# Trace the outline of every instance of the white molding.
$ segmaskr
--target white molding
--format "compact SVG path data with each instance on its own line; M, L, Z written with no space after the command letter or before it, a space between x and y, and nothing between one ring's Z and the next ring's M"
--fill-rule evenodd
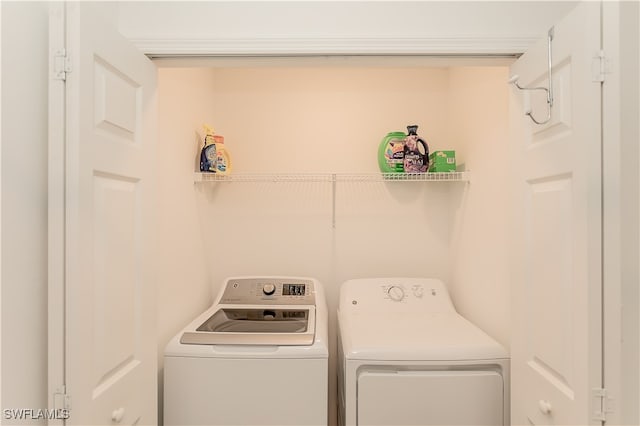
M620 87L620 72L605 76L602 95L603 121L603 150L608 154L603 157L603 183L605 196L602 201L603 209L603 289L603 355L604 384L608 397L615 401L615 409L606 414L606 422L616 425L622 424L621 418L622 402L622 316L620 311L623 286L622 277L624 266L622 225L623 221L621 192L623 165L621 156ZM609 2L602 9L602 27L604 43L602 47L606 53L607 59L619 64L620 55L619 20L619 4Z
M55 77L54 53L65 48L65 4L61 2L52 2L49 7L49 65L48 160L48 258L47 275L48 279L47 348L47 401L50 408L55 407L55 396L65 384L65 267L65 159L65 150L66 126L65 82ZM52 419L47 422L48 426L64 424L62 419Z
M636 168L640 151L634 143L638 139L637 130L630 126L632 111L638 109L639 91L635 96L630 93L629 79L637 75L637 60L640 54L639 44L631 41L633 36L638 37L637 20L640 16L640 7L631 3L603 2L603 47L608 63L613 65L605 77L603 88L603 109L604 193L604 237L603 242L604 256L604 382L608 396L612 399L611 412L607 414L607 424L639 424L640 415L637 408L640 401L640 367L638 354L640 350L640 324L637 313L640 305L640 294L637 290L638 262L638 213L640 209L640 176ZM634 10L637 15L635 22L629 13ZM633 55L636 61L633 66Z
M474 55L516 56L521 54L537 40L531 37L452 37L450 38L240 38L236 39L186 38L142 38L129 40L141 51L151 57L200 56L270 56L303 55L440 55L465 56Z
M2 376L2 311L2 235L2 229L0 225L0 376ZM2 223L2 189L1 180L2 172L1 174L2 141L2 112L1 101L0 103L0 224ZM3 6L0 1L0 47L2 44L2 10ZM0 384L0 407L6 407L2 402L2 387ZM2 62L2 55L0 55L0 76L1 78ZM2 80L0 77L0 93L2 93ZM0 420L0 424L3 424L2 420Z

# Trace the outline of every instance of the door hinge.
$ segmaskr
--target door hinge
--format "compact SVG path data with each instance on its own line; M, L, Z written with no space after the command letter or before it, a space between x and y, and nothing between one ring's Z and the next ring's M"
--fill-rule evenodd
M593 413L593 420L599 421L606 422L607 418L607 414L612 413L613 400L608 394L607 390L603 388L592 388L592 397L594 406Z
M610 65L609 60L606 56L604 51L600 50L593 58L592 63L592 82L604 82L606 74L610 73Z
M55 419L60 420L65 420L69 418L69 415L71 406L70 402L71 402L70 394L69 396L66 392L66 386L62 384L53 395L53 403L54 415Z
M68 73L72 71L71 63L68 55L65 48L55 51L53 58L53 79L65 81Z

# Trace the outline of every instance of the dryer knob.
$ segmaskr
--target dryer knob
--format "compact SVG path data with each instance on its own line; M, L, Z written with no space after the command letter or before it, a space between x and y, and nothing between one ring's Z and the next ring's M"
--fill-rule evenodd
M266 295L272 295L275 293L276 287L275 285L271 283L268 283L263 285L263 293Z
M404 289L398 286L391 286L388 290L387 292L391 300L398 302L402 301L405 297L405 294Z

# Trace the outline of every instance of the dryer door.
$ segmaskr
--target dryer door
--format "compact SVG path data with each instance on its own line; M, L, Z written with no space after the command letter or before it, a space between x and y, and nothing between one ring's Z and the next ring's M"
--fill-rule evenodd
M372 425L503 425L503 378L497 371L441 371L362 370L358 377L357 417L359 426Z

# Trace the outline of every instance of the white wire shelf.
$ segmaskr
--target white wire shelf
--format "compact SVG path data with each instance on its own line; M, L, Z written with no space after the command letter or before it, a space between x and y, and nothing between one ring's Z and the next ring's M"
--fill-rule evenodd
M196 183L201 182L383 182L390 181L413 182L469 182L469 171L461 171L459 172L415 173L235 173L227 175L223 175L214 173L196 172L194 179Z

